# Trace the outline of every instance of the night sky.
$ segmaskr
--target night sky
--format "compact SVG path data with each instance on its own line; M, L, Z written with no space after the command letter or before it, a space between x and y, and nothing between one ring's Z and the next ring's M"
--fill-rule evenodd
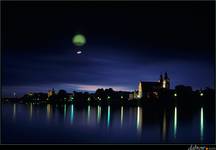
M175 88L175 86L180 84L192 86L194 90L207 87L214 88L214 40L213 36L214 32L214 5L210 6L210 2L174 2L169 4L165 2L157 3L142 2L136 3L76 3L71 2L63 3L58 2L42 3L28 2L22 3L20 2L10 3L2 5L2 38L3 42L2 55L2 94L5 96L12 96L13 92L22 95L28 92L47 92L50 88L60 89L64 89L68 92L75 90L93 91L99 88L112 88L116 90L133 90L137 89L139 80L148 81L158 81L161 73L168 72L171 82L171 88ZM72 37L78 33L85 35L87 42L83 47L77 47L72 44ZM76 54L76 50L83 50L81 55Z

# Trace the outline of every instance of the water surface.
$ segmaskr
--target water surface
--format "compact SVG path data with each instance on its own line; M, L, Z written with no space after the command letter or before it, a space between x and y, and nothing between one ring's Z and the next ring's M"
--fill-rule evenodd
M119 107L107 106L93 106L89 105L81 108L74 105L36 104L26 104L9 103L5 104L2 104L2 143L47 143L45 144L54 143L60 144L83 143L146 143L150 144L165 143L214 143L214 127L213 120L208 118L205 108L201 106L193 111L193 113L187 114L177 106L173 106L170 110L164 109L159 110L152 108L151 109L139 106L135 107L117 106Z

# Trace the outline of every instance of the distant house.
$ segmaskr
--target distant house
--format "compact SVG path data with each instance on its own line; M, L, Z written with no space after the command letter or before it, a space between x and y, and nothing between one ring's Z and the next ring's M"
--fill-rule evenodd
M136 89L135 91L129 94L129 100L132 100L137 99L138 91Z
M55 92L54 87L53 89L48 91L48 98L52 96L53 95L55 95Z

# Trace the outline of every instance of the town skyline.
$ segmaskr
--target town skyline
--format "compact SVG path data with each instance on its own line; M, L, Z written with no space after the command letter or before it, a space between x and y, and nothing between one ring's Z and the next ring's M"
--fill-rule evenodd
M63 90L69 93L78 92L83 92L94 93L99 89L111 89L115 91L132 92L132 93L138 91L141 82L150 83L161 83L163 88L165 87L162 82L167 73L166 71L163 76L162 72L160 75L160 77L158 80L152 81L146 80L148 81L142 80L137 81L137 86L133 89L128 89L124 87L119 86L113 87L109 86L91 85L72 84L70 84L66 85L70 87L66 88L62 87L58 88L54 87L50 87L46 89L41 88L41 86L38 87L38 90L31 90L31 87L27 87L26 91L22 89L23 93L17 93L16 90L12 91L9 95L3 95L3 97L8 98L21 97L27 94L32 93L46 93L50 91L50 90L59 91ZM191 91L203 90L207 88L213 89L215 88L208 87L208 86L200 88L195 89L190 85L179 84L177 85L172 85L172 79L170 79L167 75L169 82L168 89L173 90L178 86L182 86L189 87L193 90Z

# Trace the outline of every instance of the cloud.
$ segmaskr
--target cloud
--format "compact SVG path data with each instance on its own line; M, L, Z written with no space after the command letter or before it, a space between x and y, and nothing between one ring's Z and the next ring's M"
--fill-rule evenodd
M130 91L131 89L127 87L122 86L118 86L114 85L116 86L104 85L93 85L77 84L63 84L64 86L70 88L70 87L78 90L85 91L95 91L100 88L106 89L111 88L116 91Z

